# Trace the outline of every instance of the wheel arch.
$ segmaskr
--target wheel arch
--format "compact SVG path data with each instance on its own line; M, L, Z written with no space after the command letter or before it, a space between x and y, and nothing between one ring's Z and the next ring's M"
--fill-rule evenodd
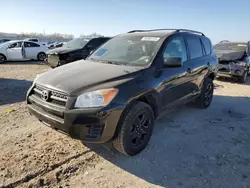
M216 73L212 72L208 74L207 77L208 78L212 79L213 81L215 78L215 74Z
M46 52L42 51L40 51L38 52L36 57L37 57L38 60L39 58L38 59L39 54L43 53L41 54L45 54L46 57Z
M159 93L155 90L149 90L151 91L144 92L133 97L129 100L121 114L121 115L117 124L117 125L113 139L117 137L119 132L121 128L121 125L125 117L125 116L132 106L137 102L143 102L149 105L152 108L154 115L155 120L160 114L160 107L161 102L160 101L160 97Z
M4 53L0 53L0 55L2 55L5 59L6 61L7 59L6 55L2 54Z

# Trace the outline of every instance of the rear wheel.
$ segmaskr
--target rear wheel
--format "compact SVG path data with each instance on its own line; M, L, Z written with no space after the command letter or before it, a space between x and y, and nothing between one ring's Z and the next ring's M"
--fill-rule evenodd
M241 77L239 77L239 82L241 83L245 83L247 79L248 71L247 69Z
M147 104L143 102L136 102L130 109L126 114L123 120L123 122L121 122L121 128L118 134L118 137L113 141L113 145L115 149L124 154L131 156L135 155L142 151L147 145L151 137L153 131L154 119L154 114L152 108Z
M0 54L0 64L5 63L6 59L6 57L4 55Z
M204 82L202 87L200 96L196 99L195 103L197 107L202 108L204 109L209 107L211 103L213 98L213 94L214 88L213 80L209 78L206 78Z
M40 52L39 54L38 52L37 59L40 61L44 61L46 58L46 54L44 52Z

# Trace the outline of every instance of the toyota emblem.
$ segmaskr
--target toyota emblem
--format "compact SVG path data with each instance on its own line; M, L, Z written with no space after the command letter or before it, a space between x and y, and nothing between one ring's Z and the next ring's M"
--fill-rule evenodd
M43 90L41 96L43 100L48 101L49 97L49 92L47 90Z

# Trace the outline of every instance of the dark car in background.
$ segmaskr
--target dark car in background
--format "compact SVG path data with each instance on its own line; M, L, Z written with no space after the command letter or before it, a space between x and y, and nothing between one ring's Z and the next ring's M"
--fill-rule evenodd
M79 60L84 59L89 55L91 51L93 51L111 38L107 37L95 37L91 38L89 37L87 38L77 38L70 41L65 44L61 47L56 48L48 51L47 54L47 58L46 60L48 65L54 68L68 63Z
M219 62L218 67L218 72L217 76L220 77L232 77L237 78L240 83L242 83L246 82L250 69L250 41L248 42L239 42L221 41L221 42L215 45L214 48L215 53L218 58Z
M0 44L10 41L10 39L0 39Z
M119 151L127 155L135 155L144 149L150 140L154 126L154 122L164 112L186 103L193 102L199 108L208 108L212 101L214 88L213 81L216 75L217 59L213 51L210 39L200 32L180 29L164 29L160 30L138 30L119 35L109 40L95 51L85 60L74 62L43 73L35 79L27 94L27 101L29 112L50 127L67 134L73 138L88 142L96 143L113 142L113 146Z

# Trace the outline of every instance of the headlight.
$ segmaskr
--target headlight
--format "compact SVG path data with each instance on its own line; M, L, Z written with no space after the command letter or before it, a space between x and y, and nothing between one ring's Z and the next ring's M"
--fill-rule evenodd
M99 107L108 105L114 98L117 94L118 93L118 89L112 88L108 89L106 89L94 91L82 94L83 95L78 96L75 105L75 107L79 108L90 107Z

